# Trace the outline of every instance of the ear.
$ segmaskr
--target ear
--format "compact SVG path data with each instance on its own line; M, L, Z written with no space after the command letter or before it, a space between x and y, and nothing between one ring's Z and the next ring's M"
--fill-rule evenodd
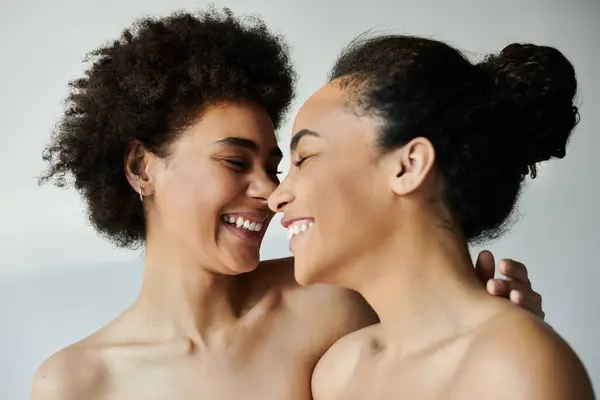
M141 196L144 197L152 195L154 191L154 183L150 172L152 163L154 162L155 155L146 149L142 143L138 141L133 141L129 148L124 161L125 165L125 171L127 179L133 190Z
M406 195L420 188L432 169L435 161L435 151L431 143L427 138L419 137L412 140L392 154L392 170L393 174L390 177L390 185L393 191L399 195Z

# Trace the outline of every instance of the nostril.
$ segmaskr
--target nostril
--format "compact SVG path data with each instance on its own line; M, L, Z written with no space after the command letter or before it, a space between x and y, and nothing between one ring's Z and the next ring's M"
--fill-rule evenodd
M280 185L271 195L268 200L268 204L272 211L277 213L282 212L284 208L288 206L293 200L292 194Z

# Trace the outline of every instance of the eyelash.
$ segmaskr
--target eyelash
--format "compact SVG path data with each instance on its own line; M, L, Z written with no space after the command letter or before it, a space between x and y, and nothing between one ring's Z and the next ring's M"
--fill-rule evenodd
M236 160L228 159L224 161L229 164L231 166L238 169L243 170L247 168L248 167L248 163L242 160ZM267 173L272 176L276 177L281 174L282 174L282 171L278 170L270 170L272 171L267 170Z
M226 162L227 163L231 166L242 169L247 168L248 164L245 161L241 160L237 160L227 159Z
M298 157L298 159L297 161L293 161L292 164L297 167L299 167L310 157Z
M274 175L272 176L276 177L282 174L283 172L279 170L274 170L268 171L267 169L267 171L269 175Z

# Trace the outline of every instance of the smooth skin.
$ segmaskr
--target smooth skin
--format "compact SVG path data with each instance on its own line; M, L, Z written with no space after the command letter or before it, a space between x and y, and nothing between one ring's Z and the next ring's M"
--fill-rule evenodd
M32 389L32 400L93 400L214 399L311 400L311 375L321 356L341 337L378 322L378 318L362 297L354 291L330 285L301 286L295 281L293 259L289 258L259 262L260 240L248 236L223 222L223 215L240 215L263 222L261 236L273 216L266 201L279 183L276 173L281 156L268 114L254 104L228 104L210 108L174 142L168 158L161 158L134 144L127 158L127 176L133 190L141 194L147 217L144 278L140 295L134 304L112 322L95 333L54 354L40 366L35 376ZM499 267L507 280L493 280L495 263L491 253L483 252L477 266L480 287L496 297L509 297L515 303L543 318L541 299L531 288L524 264L509 260L500 261ZM141 168L133 168L140 153L142 161Z
M322 283L339 285L361 293L382 321L342 338L321 358L313 374L312 393L315 400L388 399L433 399L590 400L594 398L589 378L579 358L563 339L539 318L510 303L489 295L481 284L481 276L474 272L465 240L443 221L449 221L446 208L437 201L441 180L434 168L435 153L428 139L416 138L401 148L387 153L378 152L376 142L380 126L373 117L352 112L346 93L333 81L313 95L302 107L296 118L291 145L293 167L270 199L271 209L284 213L282 224L289 229L303 223L305 228L291 239L290 248L295 257L295 277L303 285ZM528 284L526 269L514 264L505 264L520 284Z

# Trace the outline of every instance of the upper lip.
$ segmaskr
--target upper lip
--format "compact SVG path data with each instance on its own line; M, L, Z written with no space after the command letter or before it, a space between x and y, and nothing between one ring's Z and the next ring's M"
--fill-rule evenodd
M283 218L281 221L281 223L284 228L288 228L290 225L296 221L301 220L312 220L312 218L310 217L294 217L290 218Z
M262 223L274 214L270 212L253 210L255 211L236 211L226 212L222 215L233 215L240 216L253 222Z

